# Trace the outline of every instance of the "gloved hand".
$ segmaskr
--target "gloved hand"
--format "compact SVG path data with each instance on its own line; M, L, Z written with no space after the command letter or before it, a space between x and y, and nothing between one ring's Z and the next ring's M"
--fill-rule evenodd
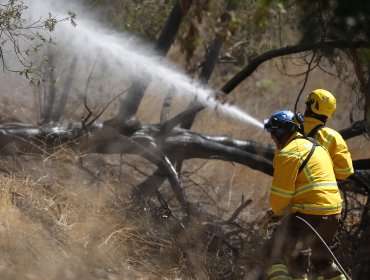
M281 217L281 216L276 215L271 208L265 212L265 216L267 221L269 222L267 223L276 223L280 221Z
M271 208L265 212L265 227L264 229L266 237L269 238L273 235L272 234L276 228L278 226L279 226L282 216L275 215Z

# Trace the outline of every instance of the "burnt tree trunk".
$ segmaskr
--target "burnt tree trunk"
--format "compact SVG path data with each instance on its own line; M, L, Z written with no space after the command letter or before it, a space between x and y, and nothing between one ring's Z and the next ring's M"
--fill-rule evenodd
M65 111L69 97L71 90L73 79L74 79L77 66L78 59L76 55L75 57L72 58L72 60L71 64L67 73L68 73L65 83L63 85L63 91L60 98L59 102L54 111L51 115L51 119L55 122L59 122L62 115Z
M47 49L48 61L48 68L46 72L47 76L46 80L48 85L48 90L45 88L43 96L43 102L41 108L41 122L42 124L46 124L50 122L51 118L52 111L54 106L56 96L55 77L55 71L53 70L55 65L54 62L54 54L50 45L49 44Z
M216 34L212 44L206 54L204 62L202 63L201 72L199 78L203 83L207 84L214 70L216 64L226 36L228 29L227 27L229 23L231 18L230 14L237 8L238 1L230 0L228 3L226 8L220 19L221 25L221 30ZM190 129L194 121L196 114L205 107L197 104L197 100L188 105L188 110L192 111L194 112L190 115L182 122L181 127L186 129Z
M155 48L161 55L165 56L173 43L175 39L179 29L181 23L184 17L190 8L193 0L178 0L175 5L160 35ZM125 99L121 103L120 107L119 112L116 117L105 123L108 125L113 125L119 127L119 124L132 117L136 114L146 90L150 82L151 77L146 77L134 81Z

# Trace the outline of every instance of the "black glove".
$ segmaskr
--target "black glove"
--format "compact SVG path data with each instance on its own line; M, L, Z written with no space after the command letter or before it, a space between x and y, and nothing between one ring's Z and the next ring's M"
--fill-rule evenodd
M275 223L279 222L279 221L281 218L281 216L276 215L271 208L265 212L266 219L268 220L268 223Z
M268 239L270 238L275 230L279 225L282 217L275 214L272 210L273 209L270 209L265 212L265 228L264 226L265 235Z

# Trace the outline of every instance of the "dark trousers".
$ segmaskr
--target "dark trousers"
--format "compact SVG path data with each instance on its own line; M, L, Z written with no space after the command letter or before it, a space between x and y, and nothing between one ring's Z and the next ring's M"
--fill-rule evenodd
M328 278L341 274L340 270L333 264L332 256L326 247L309 226L301 220L296 217L301 217L311 225L330 248L335 244L335 237L339 226L340 214L323 216L321 215L311 215L299 213L294 213L287 216L283 219L272 235L270 247L270 262L275 263L284 262L287 266L290 274L293 278L297 278L307 276L309 267L314 267L318 274Z

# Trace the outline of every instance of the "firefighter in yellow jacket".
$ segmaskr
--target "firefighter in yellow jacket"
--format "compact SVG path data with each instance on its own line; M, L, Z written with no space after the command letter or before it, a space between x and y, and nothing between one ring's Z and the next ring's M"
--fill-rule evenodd
M270 264L268 272L268 279L308 279L308 258L300 253L308 248L307 252L310 256L311 263L316 267L317 273L325 279L341 280L346 278L333 262L332 256L325 246L315 234L300 218L308 222L321 236L328 246L332 246L339 226L340 215L342 208L342 201L332 166L332 161L326 150L315 141L311 140L299 133L298 125L294 121L294 115L291 111L285 110L274 113L266 122L264 127L269 132L276 145L276 149L273 162L274 172L270 197L270 205L274 214L282 217L280 226L275 230L271 240L272 244L270 248Z
M306 101L306 108L304 116L304 133L308 136L315 138L328 152L333 162L335 175L337 180L341 180L345 179L354 173L351 157L346 144L341 135L335 130L325 126L327 120L331 118L336 109L336 99L329 91L322 89L317 89L308 94Z

